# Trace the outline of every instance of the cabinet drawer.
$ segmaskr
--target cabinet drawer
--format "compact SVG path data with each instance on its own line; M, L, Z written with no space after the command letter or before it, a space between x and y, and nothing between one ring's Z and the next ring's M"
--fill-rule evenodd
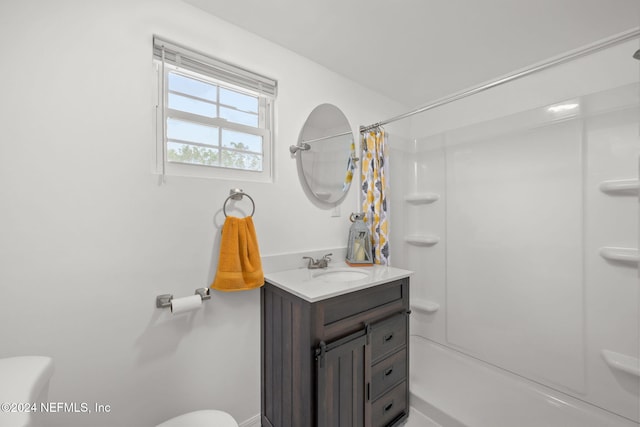
M376 399L391 387L401 381L406 380L407 374L407 357L406 348L381 361L372 367L371 382L371 388L372 400Z
M406 344L407 326L407 314L401 313L390 318L372 325L371 334L371 351L373 364L386 356L392 353Z
M406 382L403 382L373 402L371 415L372 427L383 427L388 425L393 421L407 413L407 386Z
M359 291L343 296L333 298L319 303L324 313L324 325L326 326L356 316L361 313L376 309L391 303L396 302L402 303L403 299L403 280L399 280L391 283L372 288Z

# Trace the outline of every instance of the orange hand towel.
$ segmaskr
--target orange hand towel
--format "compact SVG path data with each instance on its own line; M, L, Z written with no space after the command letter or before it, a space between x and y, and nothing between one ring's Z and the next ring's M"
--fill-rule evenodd
M225 221L222 231L220 253L216 276L210 288L222 291L241 291L261 287L264 283L264 279L257 239L252 217L241 218L229 216Z

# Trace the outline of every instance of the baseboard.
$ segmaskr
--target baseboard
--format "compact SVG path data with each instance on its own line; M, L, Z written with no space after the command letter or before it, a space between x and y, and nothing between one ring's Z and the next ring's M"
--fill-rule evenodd
M239 424L239 427L260 427L261 425L261 417L259 412L258 414Z

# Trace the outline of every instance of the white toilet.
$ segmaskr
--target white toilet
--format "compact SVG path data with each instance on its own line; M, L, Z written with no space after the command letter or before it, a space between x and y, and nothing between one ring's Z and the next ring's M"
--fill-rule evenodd
M238 425L234 419L227 413L217 410L201 410L177 416L160 424L155 427L238 427Z
M53 361L50 357L32 356L20 356L0 359L0 402L47 402L50 379L53 373ZM228 414L222 411L214 410L200 410L175 417L160 424L156 427L238 427L236 421ZM38 412L16 411L17 412L0 411L0 427L34 427L42 425Z
M48 392L50 379L53 373L53 361L50 357L34 356L0 358L0 402L6 405L10 401L17 405L27 403L36 404L48 401ZM34 427L42 425L38 411L29 411L16 407L10 411L4 410L0 411L0 427Z

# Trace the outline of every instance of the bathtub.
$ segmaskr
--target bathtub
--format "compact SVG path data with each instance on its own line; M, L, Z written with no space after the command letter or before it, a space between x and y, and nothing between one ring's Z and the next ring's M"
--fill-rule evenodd
M443 427L639 427L637 423L508 372L438 344L421 336L413 335L410 342L410 373L411 407L416 419L424 415Z

